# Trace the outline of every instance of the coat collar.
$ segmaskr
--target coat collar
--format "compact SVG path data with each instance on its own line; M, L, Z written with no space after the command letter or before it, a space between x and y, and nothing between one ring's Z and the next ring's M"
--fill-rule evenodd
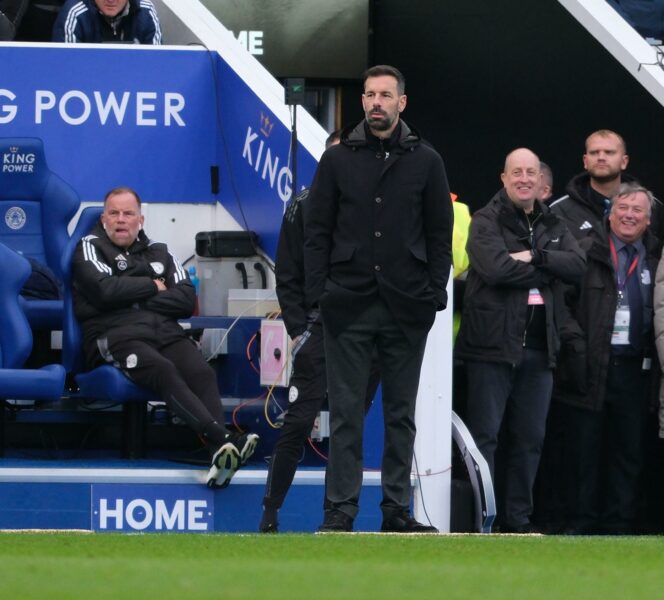
M516 233L521 234L527 230L524 219L519 215L519 210L509 198L503 187L491 200L497 211L497 217L500 224L506 228ZM536 221L547 228L551 227L560 221L558 217L545 205L539 201L536 201L534 211L536 217Z
M341 135L341 143L352 148L367 147L369 144L365 128L365 119L356 125L346 128ZM421 139L418 133L406 124L401 118L399 121L400 125L399 135L396 141L396 147L392 150L407 150L416 146L420 143Z

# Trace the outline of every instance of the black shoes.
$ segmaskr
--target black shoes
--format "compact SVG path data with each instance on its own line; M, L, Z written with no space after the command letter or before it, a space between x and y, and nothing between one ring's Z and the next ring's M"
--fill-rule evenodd
M261 521L259 525L259 533L278 533L278 522L277 518L278 510L269 508L264 508L264 509Z
M500 533L523 534L541 534L542 532L536 526L529 522L517 525L509 525L505 524L500 527Z
M412 533L439 533L435 527L420 523L410 516L406 511L402 513L395 513L384 517L381 528L381 532ZM353 519L341 511L335 509L325 510L325 516L323 524L319 528L318 532L323 533L351 532L353 529Z
M338 510L331 509L325 511L324 521L318 530L321 533L327 533L350 532L353 530L353 518Z
M410 533L439 533L438 529L430 525L424 525L416 520L405 511L401 513L396 513L384 516L381 527L381 532Z

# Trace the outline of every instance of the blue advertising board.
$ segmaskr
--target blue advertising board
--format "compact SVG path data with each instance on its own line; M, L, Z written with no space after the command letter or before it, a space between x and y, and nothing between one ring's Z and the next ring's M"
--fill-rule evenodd
M290 158L290 130L217 53L202 49L131 47L62 47L9 45L0 47L2 75L0 82L0 137L35 137L43 139L48 167L72 185L84 201L99 201L110 188L123 184L136 188L146 202L205 203L221 202L241 225L258 233L263 250L274 257L283 207L292 194L292 162ZM300 144L298 151L298 181L309 186L317 161ZM213 173L217 168L220 175L217 190Z
M1 47L0 54L3 75L0 84L0 136L37 137L43 139L49 167L74 187L83 200L100 200L107 190L121 184L136 187L147 201L174 202L212 202L209 171L216 154L213 62L206 53L171 50L145 51L141 49L99 48Z
M273 256L276 249L278 233L285 206L292 194L293 174L290 146L291 140L290 131L251 89L221 58L218 63L219 104L221 117L220 128L220 153L221 191L220 200L224 206L242 226L259 233L261 246ZM302 145L298 143L297 158L297 191L311 184L318 163Z

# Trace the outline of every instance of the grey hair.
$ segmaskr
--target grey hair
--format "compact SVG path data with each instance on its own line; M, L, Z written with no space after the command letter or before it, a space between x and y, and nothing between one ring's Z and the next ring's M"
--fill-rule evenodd
M616 200L620 198L638 193L644 193L648 199L648 216L651 216L656 202L655 198L652 192L637 182L626 182L628 183L623 183L619 186L618 190L611 199L611 204L612 210Z

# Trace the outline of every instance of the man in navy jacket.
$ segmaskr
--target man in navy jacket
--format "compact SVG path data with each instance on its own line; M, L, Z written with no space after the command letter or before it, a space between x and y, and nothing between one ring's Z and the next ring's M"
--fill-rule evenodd
M156 10L151 0L68 0L61 10L55 23L53 33L53 42L78 43L126 43L160 45L162 38L161 30Z

